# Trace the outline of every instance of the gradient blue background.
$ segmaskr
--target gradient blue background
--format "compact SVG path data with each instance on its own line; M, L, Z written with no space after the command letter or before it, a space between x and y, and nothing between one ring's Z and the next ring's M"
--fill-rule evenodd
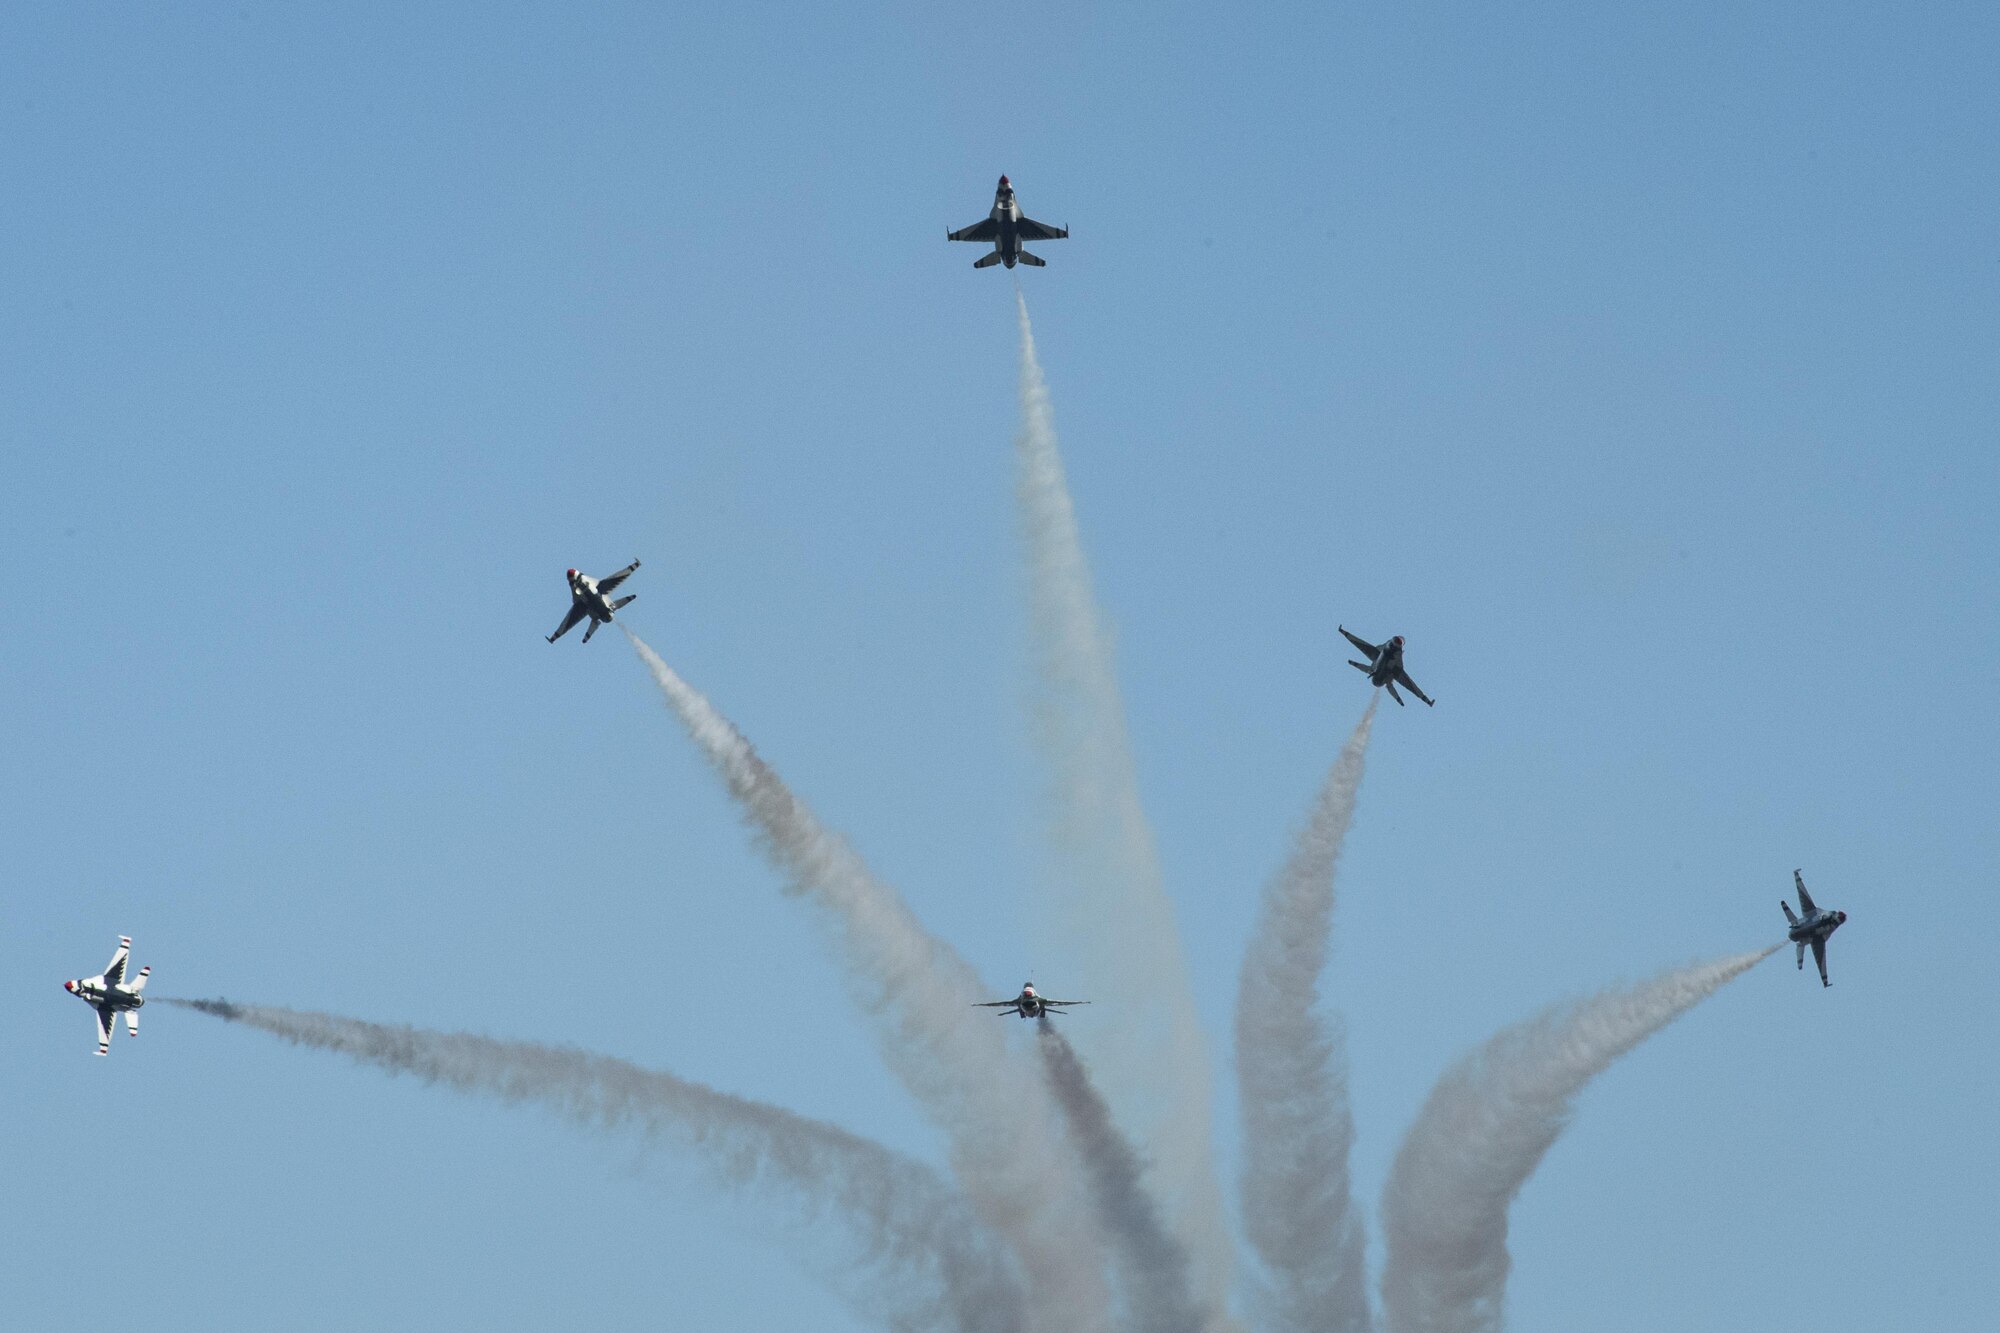
M1037 770L1024 742L1026 640L1011 493L1016 370L1011 281L941 235L981 217L1004 170L1032 216L1075 227L1026 286L1100 594L1115 620L1139 766L1211 1030L1225 1178L1237 1155L1225 1047L1238 958L1257 894L1367 694L1333 625L1409 637L1412 670L1440 706L1382 716L1344 876L1329 998L1349 1019L1363 1199L1371 1207L1399 1135L1450 1058L1555 998L1778 939L1791 867L1852 920L1832 947L1833 990L1775 957L1609 1072L1518 1202L1509 1308L1516 1328L1958 1330L1990 1328L1998 999L1984 919L1995 886L1996 118L2000 25L1990 5L1093 6L223 6L16 4L0 16L0 560L6 568L0 785L0 1325L25 1329L138 1317L151 1329L864 1327L800 1270L776 1214L540 1115L443 1094L157 1005L104 1062L62 979L97 971L123 931L164 994L215 995L589 1046L822 1116L933 1158L940 1144L878 1062L808 911L787 900L620 638L543 644L563 610L562 569L645 561L629 621L748 730L785 774L1003 993L1025 975L1109 1005L1150 1003L1035 970L1023 889L1042 864Z

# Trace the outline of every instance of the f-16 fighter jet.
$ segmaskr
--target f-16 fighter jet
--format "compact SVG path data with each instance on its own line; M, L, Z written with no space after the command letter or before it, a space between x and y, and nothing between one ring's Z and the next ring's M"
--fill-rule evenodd
M1801 914L1795 915L1790 905L1781 899L1781 906L1790 925L1787 937L1797 944L1796 959L1798 968L1802 971L1806 947L1810 944L1823 986L1829 986L1825 955L1827 938L1848 919L1844 911L1818 909L1804 885L1801 872L1795 869L1795 879Z
M573 568L566 571L572 598L572 606L556 631L547 638L552 644L587 616L592 623L585 631L582 642L587 643L599 626L612 622L615 612L634 600L637 595L629 595L612 602L607 595L641 566L636 558L629 566L601 579L594 579Z
M1354 646L1368 657L1369 663L1349 659L1350 664L1368 675L1372 685L1386 687L1390 696L1400 705L1404 703L1396 688L1398 683L1428 706L1434 706L1434 701L1423 692L1409 676L1403 666L1404 637L1400 635L1394 636L1383 645L1374 645L1345 630L1343 625L1339 630Z
M1091 1003L1087 1001L1072 1001L1048 999L1038 995L1032 981L1025 983L1019 996L1012 999L994 1002L982 1002L974 1007L993 1007L1002 1011L998 1016L1006 1016L1011 1013L1024 1018L1039 1018L1045 1015L1060 1015L1063 1007Z
M995 250L975 261L973 267L984 268L1000 262L1010 269L1018 262L1037 267L1045 266L1044 260L1022 248L1022 242L1061 239L1069 236L1068 227L1055 228L1022 216L1007 176L999 177L994 204L988 219L957 231L948 231L948 241L994 242Z
M138 1010L145 1002L142 994L150 974L150 966L142 969L128 986L124 983L131 942L130 938L121 936L116 953L101 975L65 981L65 990L92 1005L96 1011L98 1037L97 1056L107 1056L118 1013L123 1012L128 1033L136 1038L138 1030Z

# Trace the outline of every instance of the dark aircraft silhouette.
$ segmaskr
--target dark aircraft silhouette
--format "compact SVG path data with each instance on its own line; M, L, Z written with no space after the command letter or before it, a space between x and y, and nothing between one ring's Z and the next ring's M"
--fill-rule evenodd
M1387 688L1389 694L1400 706L1404 702L1395 688L1399 684L1429 706L1434 706L1434 701L1422 691L1410 677L1403 665L1404 638L1400 635L1394 636L1383 645L1374 645L1345 630L1343 625L1339 631L1359 650L1370 659L1365 663L1349 659L1350 664L1366 673L1373 685Z
M983 1002L973 1007L992 1007L1002 1011L998 1016L1015 1015L1024 1018L1037 1018L1062 1014L1062 1007L1090 1003L1089 1001L1058 1000L1044 998L1038 994L1032 981L1025 983L1020 994L1013 999L993 1002Z
M1846 912L1817 908L1803 883L1801 871L1795 870L1795 879L1801 914L1795 915L1791 907L1781 899L1781 906L1790 925L1787 937L1797 944L1796 956L1798 968L1802 970L1806 948L1810 944L1823 986L1829 986L1825 956L1827 939L1847 920Z
M1022 216L1007 176L1002 175L999 180L993 207L987 219L957 231L948 231L947 237L949 241L992 242L996 249L974 262L974 268L984 268L1000 262L1010 269L1018 262L1037 267L1045 266L1044 260L1022 248L1022 242L1061 239L1069 235L1068 227L1054 228Z
M582 642L587 643L600 626L612 622L615 612L635 599L635 594L612 601L607 595L639 568L640 561L635 559L628 567L599 579L594 579L573 568L565 571L572 597L572 605L556 631L547 638L552 644L583 619L588 618L591 622L585 631Z

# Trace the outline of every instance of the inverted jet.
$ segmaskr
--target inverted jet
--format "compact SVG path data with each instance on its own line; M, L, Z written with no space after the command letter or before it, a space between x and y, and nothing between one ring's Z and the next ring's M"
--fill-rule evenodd
M1345 630L1343 625L1339 631L1370 660L1366 663L1349 659L1349 664L1366 673L1373 685L1385 687L1392 698L1401 706L1404 702L1396 688L1398 683L1428 706L1434 706L1434 701L1421 690L1408 674L1403 665L1404 637L1398 634L1379 646L1372 644Z
M973 1007L993 1007L1002 1011L997 1016L1007 1017L1010 1013L1023 1018L1039 1018L1045 1015L1059 1015L1064 1007L1091 1003L1087 1001L1059 1000L1045 998L1039 995L1031 981L1025 983L1020 994L1012 999L993 1002L981 1002Z
M145 1002L142 994L150 974L150 966L141 969L128 986L125 980L131 944L131 938L121 936L116 953L102 974L93 977L66 981L64 987L66 991L92 1005L96 1012L98 1037L97 1056L107 1056L118 1014L123 1013L128 1033L136 1038L139 1019L138 1010Z
M573 603L556 631L547 638L550 643L554 642L587 617L592 622L585 631L582 642L587 643L601 625L612 623L615 612L636 599L636 593L613 601L607 596L640 567L640 561L636 559L624 569L596 580L572 568L566 571Z
M1818 908L1804 885L1801 872L1794 870L1800 913L1795 915L1790 905L1781 899L1781 906L1790 925L1787 938L1796 943L1796 959L1798 968L1802 971L1806 948L1810 945L1823 986L1829 986L1825 955L1827 939L1847 920L1846 912Z
M1037 222L1022 215L1007 177L1003 174L999 179L993 206L987 219L957 231L948 231L947 240L994 244L995 249L974 262L973 267L984 268L1000 263L1011 269L1019 262L1036 267L1046 266L1044 260L1022 248L1022 241L1038 241L1068 238L1068 227L1056 228Z

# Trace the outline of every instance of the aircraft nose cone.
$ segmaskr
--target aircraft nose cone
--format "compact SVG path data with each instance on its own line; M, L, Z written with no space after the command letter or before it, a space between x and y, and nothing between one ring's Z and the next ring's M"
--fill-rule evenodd
M72 980L63 982L64 989L68 992L74 992L76 983Z

